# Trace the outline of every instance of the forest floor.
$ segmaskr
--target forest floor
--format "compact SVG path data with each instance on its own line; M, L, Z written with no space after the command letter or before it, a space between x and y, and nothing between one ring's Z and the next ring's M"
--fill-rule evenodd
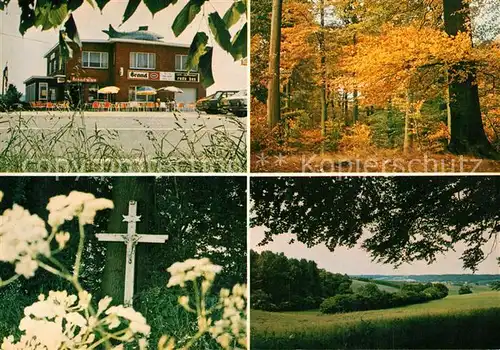
M251 153L251 171L264 173L269 172L328 173L371 173L375 172L402 173L443 173L447 172L460 173L500 172L500 161L481 159L465 156L457 156L450 154L434 154L418 153L404 154L399 151L383 150L377 150L376 152L365 154L349 154L329 153L319 154L309 153L289 155L270 155L263 153Z
M480 348L484 347L499 346L500 336L493 339L489 336L491 322L496 327L500 327L500 293L479 288L475 293L466 295L451 295L443 299L431 301L427 303L389 309L326 315L316 310L296 312L269 312L257 310L251 310L251 326L252 348L296 348L309 349L327 347L358 348L466 348L471 345ZM481 339L480 344L476 338Z

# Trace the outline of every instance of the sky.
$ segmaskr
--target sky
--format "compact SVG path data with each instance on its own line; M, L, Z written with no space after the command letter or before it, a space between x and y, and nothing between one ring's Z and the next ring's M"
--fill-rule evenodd
M416 262L411 264L405 264L396 269L392 265L388 265L372 262L368 253L359 246L352 249L342 248L337 248L334 252L330 252L324 245L320 245L310 248L299 242L288 244L293 235L291 234L286 234L275 237L273 242L261 247L257 245L264 237L265 227L255 227L250 230L250 248L258 252L267 250L279 253L283 253L290 258L312 260L316 262L319 268L322 268L333 273L339 273L351 275L372 275L376 274L385 275L410 275L433 274L470 274L470 270L466 271L462 269L462 261L459 259L464 248L463 247L457 247L455 252L450 252L445 255L440 256L435 263L428 265L424 262ZM480 265L477 274L500 274L500 269L497 264L496 259L500 251L497 249L496 254L492 254L489 258Z
M173 33L171 27L176 15L186 4L188 0L179 0L176 5L170 6L157 14L153 17L147 8L142 2L133 16L118 29L128 0L111 0L106 6L101 14L98 9L93 9L86 0L74 15L81 39L108 39L107 35L101 31L108 28L109 24L119 31L135 31L140 26L149 26L149 30L165 36L163 41L190 44L195 33L199 30L203 30L208 33L207 19L199 15L187 29L176 39ZM23 81L33 75L46 75L46 63L42 56L58 42L58 30L42 31L36 28L31 28L22 39L18 29L21 12L16 1L11 1L6 11L0 11L0 65L2 71L7 61L9 62L9 83L13 83L20 91L24 93ZM235 90L246 89L248 79L247 66L242 66L240 61L234 62L233 58L215 44L214 48L213 69L215 84L207 90L209 94L222 89ZM214 12L214 7L222 16L234 0L213 0L204 6L206 13ZM235 33L241 26L237 23L231 30L231 34Z

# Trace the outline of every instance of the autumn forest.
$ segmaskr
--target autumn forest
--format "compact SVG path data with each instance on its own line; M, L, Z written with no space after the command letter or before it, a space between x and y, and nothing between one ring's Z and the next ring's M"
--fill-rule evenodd
M252 110L251 121L252 171L274 171L471 171L475 160L481 170L498 170L500 155L500 3L495 0L252 0L251 77ZM415 159L426 160L414 163Z

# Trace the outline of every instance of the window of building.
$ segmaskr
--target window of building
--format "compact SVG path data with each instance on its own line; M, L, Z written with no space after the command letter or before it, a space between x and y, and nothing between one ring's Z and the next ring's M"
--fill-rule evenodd
M178 71L186 71L187 69L187 55L176 55L175 58L175 70Z
M50 61L49 62L49 75L54 73L58 70L58 66L57 61L55 58Z
M99 52L83 51L82 54L82 64L84 68L92 68L107 69L108 67L108 62L109 56L107 52Z
M39 100L47 101L48 97L48 83L42 82L40 82L39 85Z
M137 69L155 69L156 67L156 54L152 53L131 52L130 55L130 68Z
M175 58L175 70L178 71L187 71L187 67L188 55L176 55ZM196 67L195 67L190 70L191 72L195 72L199 69Z
M129 89L129 101L134 101L143 102L154 101L156 100L156 96L154 95L137 95L137 89L141 86L130 86Z
M54 88L50 88L50 101L56 101L56 89Z
M27 85L26 90L26 99L28 102L35 101L36 99L36 84L34 83Z

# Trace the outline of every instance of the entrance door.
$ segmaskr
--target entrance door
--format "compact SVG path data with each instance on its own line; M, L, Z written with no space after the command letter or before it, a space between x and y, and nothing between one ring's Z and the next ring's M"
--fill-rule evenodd
M194 88L182 88L183 92L184 93L175 93L175 100L178 104L180 102L186 104L195 103L197 99L197 90Z

